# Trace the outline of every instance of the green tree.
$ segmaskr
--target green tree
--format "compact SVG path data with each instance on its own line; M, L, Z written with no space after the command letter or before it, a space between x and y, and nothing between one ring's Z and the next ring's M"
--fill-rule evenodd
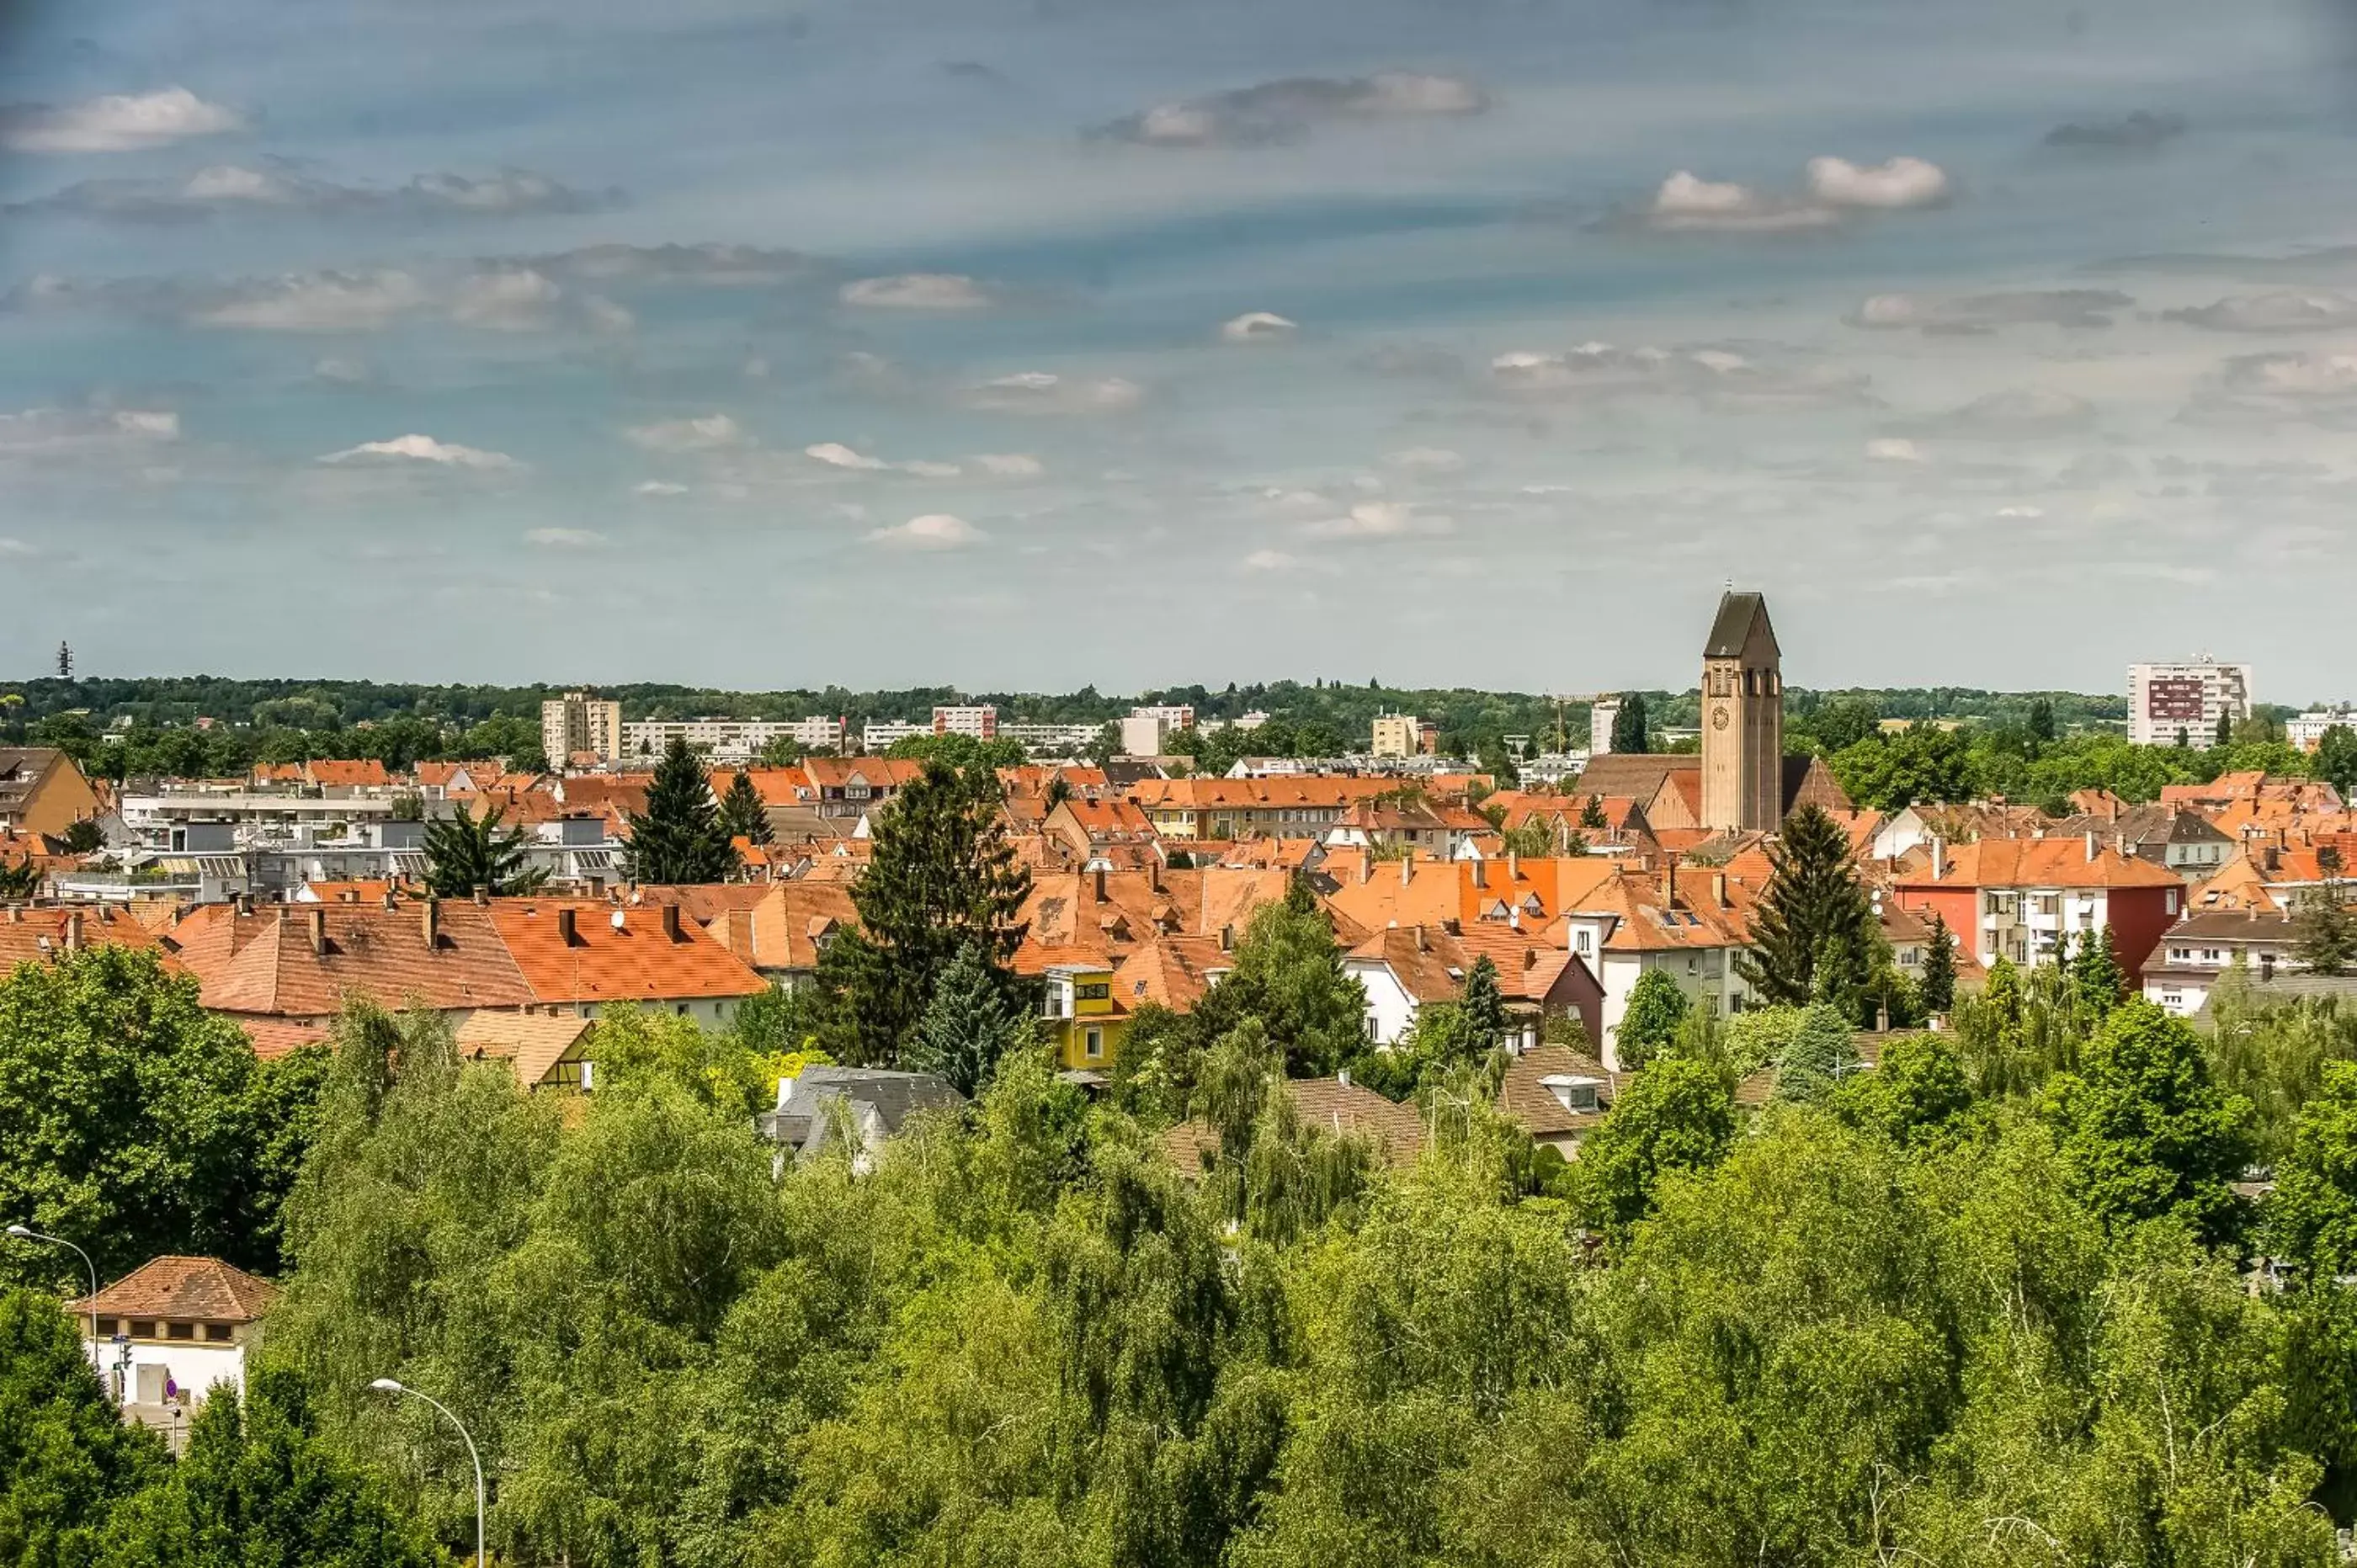
M2091 1024L2099 1025L2122 1000L2127 990L2126 977L2116 960L2111 929L2108 924L2089 935L2070 961L2069 971L2074 989Z
M1656 1063L1629 1081L1603 1122L1583 1143L1577 1165L1580 1205L1590 1224L1621 1237L1651 1210L1662 1178L1670 1173L1707 1169L1725 1157L1733 1143L1735 1123L1732 1097L1724 1076L1706 1063L1673 1058Z
M1953 932L1948 929L1943 917L1935 911L1932 916L1931 928L1924 952L1921 993L1924 1008L1934 1016L1947 1014L1954 1005L1956 970L1956 943Z
M1508 1020L1497 966L1487 953L1480 955L1467 972L1458 1002L1474 1050L1484 1056L1503 1043Z
M95 820L82 817L69 824L61 837L64 848L69 854L85 855L97 853L105 847L105 837L102 830Z
M1257 1020L1280 1054L1287 1077L1315 1077L1329 1074L1351 1058L1363 1039L1366 1001L1363 986L1342 968L1330 921L1297 878L1286 899L1256 909L1233 951L1232 971L1199 1001L1194 1014L1205 1040L1222 1039L1246 1019Z
M2276 1186L2265 1208L2265 1245L2274 1255L2298 1263L2314 1282L2357 1273L2357 1063L2343 1061L2325 1065L2318 1095L2301 1108L2289 1150L2276 1168Z
M2306 890L2298 897L2293 925L2296 955L2302 966L2316 974L2343 975L2357 960L2357 920L2346 905L2343 886L2333 877L2318 887Z
M103 1568L275 1568L293 1563L331 1563L342 1568L435 1568L440 1554L391 1507L375 1480L315 1436L301 1380L281 1370L256 1368L248 1373L243 1399L218 1396L208 1401L191 1423L186 1453L160 1481L124 1503L111 1521L100 1563Z
M428 890L439 897L457 898L469 897L478 887L500 897L531 893L545 881L546 870L529 865L529 837L521 827L502 830L505 807L487 803L479 816L462 804L453 816L426 822L424 835Z
M18 970L0 982L0 1213L83 1245L104 1277L118 1275L160 1253L218 1255L248 1268L274 1269L277 1212L308 1112L298 1079L317 1059L264 1068L236 1025L199 1008L194 979L165 972L156 954L109 945ZM77 1278L78 1264L50 1250L11 1245L0 1260L5 1276L28 1283Z
M1612 725L1611 747L1613 752L1643 754L1651 751L1651 731L1644 696L1641 693L1631 692L1623 695Z
M851 888L861 929L837 937L822 961L820 982L844 1004L845 1050L858 1061L891 1062L931 1003L943 972L969 949L977 949L993 972L1002 973L1021 937L1015 920L1028 893L1029 878L1006 838L996 776L986 768L958 770L935 758L896 799L876 824L873 855Z
M2357 730L2342 724L2336 724L2327 728L2319 739L2312 758L2312 764L2317 777L2331 783L2345 799L2357 794Z
M1786 820L1779 843L1770 852L1771 872L1752 921L1752 951L1737 961L1739 972L1752 987L1772 1002L1801 1005L1815 997L1820 966L1833 967L1827 982L1835 997L1854 1000L1869 983L1874 918L1868 899L1856 875L1846 836L1832 818L1814 805L1803 805Z
M2212 743L2218 747L2229 746L2233 741L2233 721L2231 712L2222 712L2216 725Z
M662 886L722 882L736 872L738 863L702 765L682 737L674 736L658 764L648 790L646 811L629 814L630 842L627 855L628 873L638 882Z
M757 847L765 847L774 842L774 832L759 792L748 773L740 768L734 774L729 789L719 803L721 831L731 839L741 836Z
M1778 1064L1776 1096L1779 1100L1813 1102L1829 1097L1843 1079L1857 1069L1858 1060L1855 1047L1853 1020L1841 1010L1822 1001L1804 1008L1801 1023Z
M2229 1185L2240 1176L2249 1155L2249 1101L2222 1094L2214 1087L2200 1038L2188 1025L2139 998L2119 1005L2091 1041L2080 1073L2059 1075L2048 1085L2043 1112L2057 1130L2073 1186L2092 1212L2114 1228L2163 1216L2179 1219L2212 1240L2229 1236L2240 1219L2240 1202Z
M92 1561L95 1542L113 1506L152 1482L165 1467L163 1449L143 1427L124 1423L93 1373L83 1346L83 1326L61 1311L56 1300L30 1290L0 1291L0 1563L8 1568L74 1568Z
M1632 987L1615 1035L1618 1059L1624 1071L1645 1066L1674 1042L1689 1010L1689 998L1666 972L1651 968L1640 975Z
M1959 1126L1975 1103L1960 1054L1947 1035L1912 1032L1889 1038L1873 1071L1854 1073L1844 1079L1830 1097L1835 1111L1846 1122L1871 1129L1901 1145L1932 1142Z
M14 866L0 857L0 900L19 900L29 899L38 894L45 875L27 851Z
M2032 699L2028 712L2027 731L2032 741L2041 744L2051 744L2057 737L2054 712L2051 701L2042 695Z
M971 1099L987 1084L1000 1058L1018 1042L1020 1028L1002 973L994 970L978 945L968 945L942 972L931 1000L899 1058L902 1068L937 1074Z
M1609 824L1602 808L1600 797L1591 792L1581 810L1578 827L1585 832L1600 832L1609 830Z

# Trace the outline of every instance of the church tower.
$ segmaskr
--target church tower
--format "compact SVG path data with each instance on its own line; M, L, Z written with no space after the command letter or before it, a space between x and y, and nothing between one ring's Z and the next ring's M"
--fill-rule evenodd
M1783 817L1781 655L1761 594L1729 591L1723 596L1704 653L1701 713L1701 821L1712 830L1777 830Z

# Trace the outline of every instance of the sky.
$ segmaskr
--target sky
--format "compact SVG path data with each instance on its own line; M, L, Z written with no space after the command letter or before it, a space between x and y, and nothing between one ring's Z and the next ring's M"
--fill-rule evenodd
M2357 475L2357 27L2313 0L75 0L27 12L0 46L0 673L40 674L64 639L83 673L1061 690L1298 678L1561 692L1692 684L1714 601L1727 582L1768 593L1793 683L2119 690L2127 661L2210 653L2253 664L2261 701L2357 698L2346 655Z

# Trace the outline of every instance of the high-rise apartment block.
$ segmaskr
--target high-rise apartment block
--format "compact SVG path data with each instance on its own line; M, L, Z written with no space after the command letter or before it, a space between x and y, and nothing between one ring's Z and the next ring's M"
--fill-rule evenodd
M2251 715L2252 671L2249 665L2219 663L2206 655L2189 663L2136 663L2128 667L2129 740L2138 745L2171 746L2182 735L2190 746L2205 747L2213 743L2221 717L2236 722Z
M550 768L561 768L576 754L587 754L600 762L612 762L625 753L620 703L598 699L585 692L574 691L543 703L542 728L543 749Z

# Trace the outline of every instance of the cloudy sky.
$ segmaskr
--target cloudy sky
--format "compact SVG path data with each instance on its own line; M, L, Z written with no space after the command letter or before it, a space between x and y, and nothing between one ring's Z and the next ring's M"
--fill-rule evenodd
M2127 660L2211 651L2255 663L2263 699L2357 696L2346 655L2357 456L2357 36L2310 0L81 0L36 10L0 63L0 669L31 674L69 638L85 671L1065 688L1295 676L1568 691L1686 682L1723 579L1768 590L1796 682L2117 688Z

